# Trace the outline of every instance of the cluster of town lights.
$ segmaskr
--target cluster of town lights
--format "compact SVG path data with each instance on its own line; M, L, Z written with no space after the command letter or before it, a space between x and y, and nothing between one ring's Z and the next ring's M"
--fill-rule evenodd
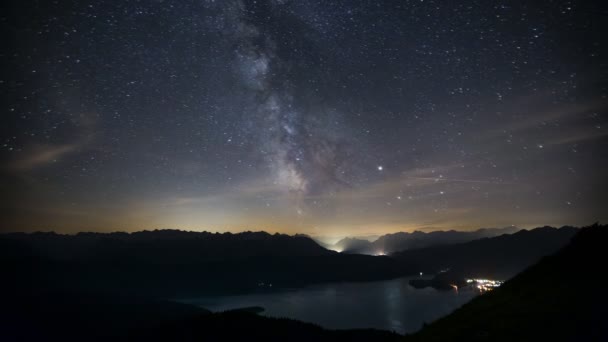
M503 282L498 280L482 279L466 279L467 284L471 285L472 286L476 286L477 289L482 292L489 291L502 285Z

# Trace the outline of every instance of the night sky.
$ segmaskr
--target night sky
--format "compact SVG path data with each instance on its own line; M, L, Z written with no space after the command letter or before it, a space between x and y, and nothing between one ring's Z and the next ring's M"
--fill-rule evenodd
M380 234L418 229L471 229L486 227L588 224L608 220L608 87L607 12L600 1L320 1L202 1L11 1L2 1L2 50L0 154L0 231L54 230L58 232L136 230L162 228L217 231L262 230L323 236Z

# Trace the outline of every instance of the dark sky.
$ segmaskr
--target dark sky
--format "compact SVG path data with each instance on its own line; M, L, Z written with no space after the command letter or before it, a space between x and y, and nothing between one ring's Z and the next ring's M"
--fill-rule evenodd
M607 12L600 1L302 1L188 1L8 1L2 3L2 122L0 134L1 231L57 230L62 232L132 230L163 228L221 231L264 230L325 236L378 234L400 230L579 224L608 220L608 182L604 173L608 165L608 87Z

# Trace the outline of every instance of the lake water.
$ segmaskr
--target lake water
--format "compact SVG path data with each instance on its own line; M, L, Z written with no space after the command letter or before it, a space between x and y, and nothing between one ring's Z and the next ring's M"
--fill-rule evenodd
M473 298L477 294L472 291L438 291L431 288L421 289L414 289L407 283L411 278L401 278L387 281L355 283L333 283L277 292L258 293L242 295L213 297L205 297L180 301L201 306L212 311L221 311L258 305L266 310L261 314L273 317L285 317L313 323L330 329L374 328L395 331L399 333L411 333L421 328L424 322L430 322L448 314Z

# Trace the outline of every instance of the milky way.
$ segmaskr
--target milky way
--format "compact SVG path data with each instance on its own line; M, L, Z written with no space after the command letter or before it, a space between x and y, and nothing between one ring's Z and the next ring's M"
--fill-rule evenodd
M0 80L3 118L0 133L2 230L100 231L169 228L220 231L262 230L319 235L364 235L416 229L473 229L492 226L580 225L607 220L608 182L602 172L608 165L607 64L605 7L601 2L556 1L549 4L513 1L504 4L463 0L451 5L440 1L208 1L186 2L154 1L80 1L42 2L10 0L0 16L3 31L8 33L0 57L5 70Z
M259 21L255 8L249 7L242 2L230 3L223 3L229 13L225 16L234 20L230 26L235 29L231 38L235 39L235 62L237 71L242 79L246 95L250 95L252 103L243 119L247 124L248 133L258 140L261 147L258 151L269 164L275 178L273 183L298 198L312 194L317 194L329 190L337 190L348 185L345 175L348 168L356 168L352 163L352 140L339 131L349 129L345 127L333 127L337 119L337 114L322 106L307 108L298 105L294 97L294 87L284 75L293 67L293 62L281 59L277 51L277 37L262 24L254 24ZM282 4L276 3L264 8L261 13L272 16Z

